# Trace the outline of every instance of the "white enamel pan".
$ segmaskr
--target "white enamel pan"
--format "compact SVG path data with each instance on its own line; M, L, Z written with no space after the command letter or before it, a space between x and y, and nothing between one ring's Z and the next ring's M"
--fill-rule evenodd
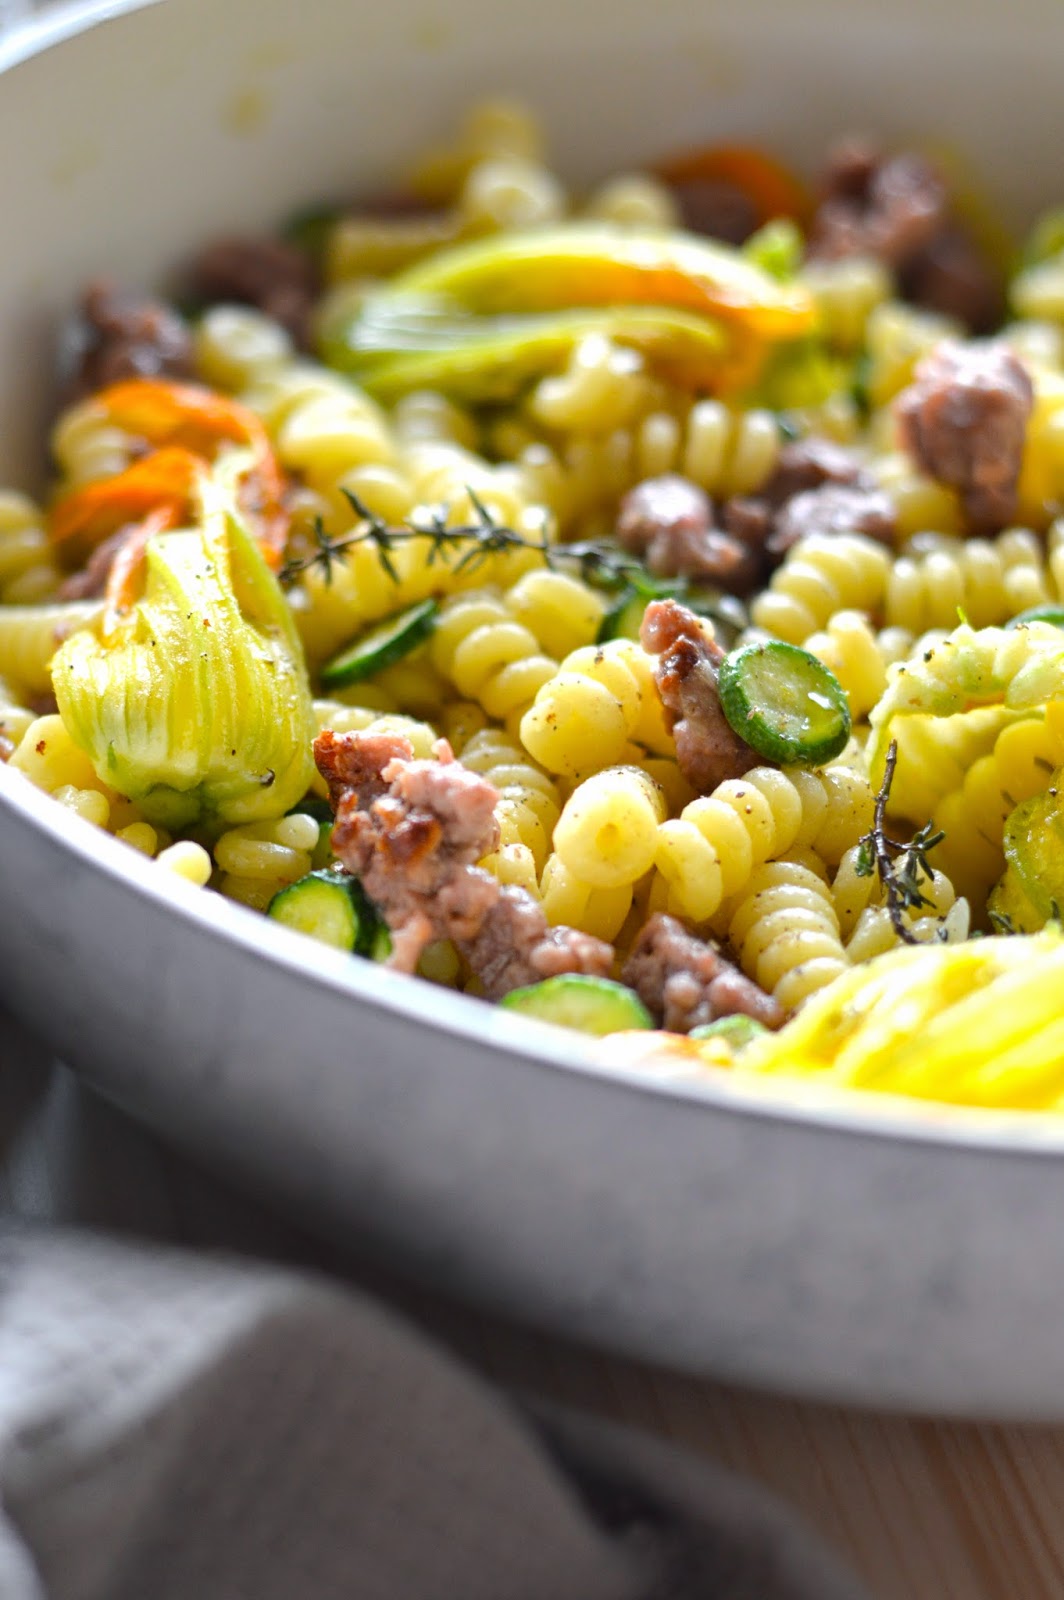
M810 1395L967 1416L1064 1417L1064 1121L931 1110L872 1098L793 1099L722 1079L698 1083L625 1073L570 1036L335 954L162 873L67 814L0 764L0 998L104 1092L217 1167L250 1181L320 1227L369 1245L394 1267L530 1322L699 1373ZM1019 220L1064 191L1057 154L1064 58L1064 9L1054 4L905 3L623 0L580 7L567 0L511 8L488 0L394 0L384 8L315 0L168 0L54 9L0 45L0 481L39 485L54 332L85 278L100 271L152 286L218 231L265 226L322 197L372 191L486 93L521 93L544 115L563 170L582 180L697 139L754 138L810 164L833 134L855 127L942 140L964 152L1006 214Z

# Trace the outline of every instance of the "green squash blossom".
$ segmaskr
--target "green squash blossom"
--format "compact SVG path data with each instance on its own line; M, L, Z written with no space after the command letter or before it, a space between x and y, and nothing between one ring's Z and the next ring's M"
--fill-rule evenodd
M61 646L52 663L52 680L61 715L73 739L89 755L100 780L135 801L148 820L171 829L211 818L236 825L284 815L304 794L312 776L311 746L316 727L301 646L285 597L237 509L230 485L237 466L232 456L202 481L199 526L155 535L147 544L145 593L106 640L97 629L76 632Z

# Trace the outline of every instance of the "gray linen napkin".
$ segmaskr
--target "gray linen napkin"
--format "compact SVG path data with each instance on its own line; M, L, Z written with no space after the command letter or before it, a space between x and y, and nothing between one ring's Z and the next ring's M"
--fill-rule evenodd
M0 1600L477 1600L861 1600L858 1587L781 1506L724 1472L630 1433L500 1395L365 1292L269 1262L219 1254L212 1246L341 1266L340 1260L207 1176L88 1091L0 1014L0 1286ZM167 1234L198 1244L195 1252L162 1245Z

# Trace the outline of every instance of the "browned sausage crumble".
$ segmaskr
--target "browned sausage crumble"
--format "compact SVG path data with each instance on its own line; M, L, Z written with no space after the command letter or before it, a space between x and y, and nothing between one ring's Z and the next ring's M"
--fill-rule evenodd
M1005 307L1003 282L1000 275L953 212L944 178L926 158L910 151L888 156L874 143L858 136L842 140L829 157L822 182L822 196L810 230L808 253L812 259L835 259L866 255L882 261L894 271L900 293L915 304L955 318L975 333L987 332L1000 323Z
M719 665L726 653L708 636L698 616L672 599L652 602L645 611L640 639L645 651L658 657L654 670L658 691L675 740L678 765L686 778L699 793L708 793L728 778L739 777L764 761L733 729L724 716L718 689Z
M307 253L278 239L234 237L215 241L198 256L191 269L192 292L208 303L233 302L255 306L282 325L301 348L309 348L311 318L319 288L315 266Z
M1017 485L1034 394L1031 379L1018 357L1001 341L944 342L918 364L912 384L900 394L896 407L902 440L919 466L927 473L958 491L972 532L994 532L1006 526L1015 514Z
M65 379L60 403L67 404L120 380L134 378L186 378L193 375L191 337L185 321L170 305L102 279L90 283L84 292L72 334L72 369Z
M657 1021L668 1031L683 1034L728 1015L744 1014L770 1028L779 1028L784 1018L778 1003L723 956L718 947L691 934L678 919L658 913L649 919L636 940L622 973L622 980L634 989Z
M332 841L339 860L360 882L385 919L394 938L390 965L412 973L426 945L436 939L453 939L488 999L498 999L513 989L561 973L609 974L613 960L613 947L576 929L548 926L541 906L523 888L504 886L474 863L497 847L499 833L494 812L499 792L484 778L460 765L444 740L437 747L438 760L415 760L410 742L401 736L325 732L314 743L315 761L328 784L336 818Z

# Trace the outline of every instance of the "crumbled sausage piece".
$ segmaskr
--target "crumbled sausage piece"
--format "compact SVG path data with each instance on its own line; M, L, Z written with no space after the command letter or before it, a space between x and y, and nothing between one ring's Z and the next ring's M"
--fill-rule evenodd
M732 729L722 711L718 688L718 670L724 653L706 634L696 614L674 600L654 601L646 608L640 634L643 649L659 658L655 665L655 681L676 745L677 762L682 773L696 790L706 794L727 779L740 776L763 761Z
M1006 311L1005 287L1001 275L978 249L970 237L957 225L947 225L905 265L899 275L901 292L912 303L956 320L976 334L988 334L1001 325Z
M184 319L170 306L105 280L96 280L86 287L72 332L72 369L63 385L61 403L65 405L125 378L187 378L193 373L190 333Z
M996 532L1013 518L1027 423L1033 404L1033 385L1025 368L1008 346L999 341L943 342L917 365L913 383L897 398L896 409L902 440L918 465L931 476L959 491L971 531L978 533Z
M493 814L498 792L485 779L450 759L415 761L409 741L395 735L326 735L315 741L315 756L336 800L332 845L339 859L361 882L393 931L392 965L412 972L424 947L432 938L462 938L475 934L495 894L495 880L473 864L497 844L498 827Z
M897 268L930 242L946 221L947 196L944 184L932 166L918 154L906 153L884 158L874 146L852 138L839 145L829 158L824 184L824 196L818 208L810 232L808 252L813 259L838 259L859 255L871 256Z
M778 1028L783 1020L779 1004L723 956L717 947L690 934L679 920L660 913L650 917L638 936L622 972L622 981L637 991L644 1004L669 1032L684 1034L726 1015L744 1014L770 1028Z
M681 226L687 231L721 240L734 245L741 245L755 232L759 224L759 213L750 198L734 185L721 180L704 177L669 180L667 185L679 209Z
M866 498L846 502L849 515L854 515L864 530L889 542L893 532L893 514L888 498L875 492L872 480L853 451L826 439L811 438L788 442L783 446L773 473L756 494L735 496L724 502L720 514L726 532L755 554L762 583L794 541L794 530L834 532L847 527L845 516L834 517L833 508L843 503L830 496L788 518L789 503L828 487L866 492Z
M882 154L877 144L861 135L850 134L840 139L828 153L821 185L824 199L844 199L862 204L866 199L873 176L882 159Z
M854 452L828 439L807 438L788 442L782 447L774 471L758 494L777 508L798 494L830 484L853 486L867 486L869 479Z
M840 145L829 159L823 187L823 198L811 226L808 251L811 258L836 259L857 255L875 256L896 271L901 294L913 303L958 319L974 332L983 334L999 324L1005 308L1004 284L1000 273L949 209L949 198L941 176L922 156L907 152L888 158L866 141L851 138Z
M326 729L316 739L314 745L315 762L328 787L331 807L336 814L342 802L352 796L359 807L366 809L389 788L382 772L393 759L412 759L413 747L403 735L362 733L356 738Z
M438 760L414 760L411 743L401 736L324 732L315 742L315 759L328 784L336 819L331 842L340 861L361 883L394 934L390 965L412 973L426 944L437 937L454 939L489 998L497 999L515 988L561 972L609 973L613 947L571 928L549 928L541 905L523 888L504 886L475 863L498 845L497 791L485 778L456 762L444 740L437 745Z
M486 999L499 999L513 990L564 973L581 973L608 977L613 964L612 946L582 931L567 927L549 927L541 905L526 891L517 886L502 886L489 909L476 935L459 943L459 949L479 979Z
M104 594L111 568L117 554L130 535L130 525L126 524L94 548L84 567L68 576L59 587L58 596L62 601L68 601L98 598Z
M784 505L778 514L766 547L771 556L780 559L801 539L810 535L860 533L889 546L893 544L896 528L895 510L889 495L879 489L827 483L820 487L797 494Z
M725 530L735 541L757 554L759 566L764 576L764 551L774 526L773 508L765 498L759 495L731 496L721 507L721 515Z
M734 594L747 594L756 586L760 570L758 551L714 525L712 502L698 486L682 476L670 474L648 479L636 485L622 498L616 530L619 542L627 550L643 557L649 570L657 576L682 576L713 583Z
M192 286L195 293L208 302L236 302L254 306L284 326L301 347L308 347L311 316L318 287L316 270L309 256L294 246L277 239L226 238L209 245L197 259L192 268Z
M894 520L890 500L879 492L853 452L825 439L805 439L784 444L774 471L757 494L734 496L722 503L717 511L701 487L679 475L667 474L637 483L622 499L615 533L622 547L642 558L650 572L662 577L684 577L717 585L733 595L746 596L759 586L797 538L808 531L837 532L855 528L887 543L893 542ZM792 518L785 515L789 503L806 492L834 486L852 491L846 495L826 495L823 500L804 501Z

